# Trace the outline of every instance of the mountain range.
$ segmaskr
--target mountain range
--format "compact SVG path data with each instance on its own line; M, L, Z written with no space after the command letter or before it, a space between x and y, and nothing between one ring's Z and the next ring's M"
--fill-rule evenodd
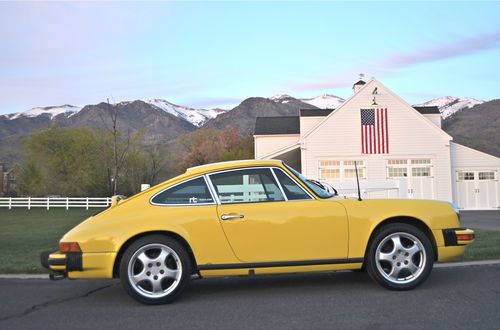
M231 110L217 109L199 109L178 105L162 99L126 101L115 104L101 103L94 105L77 106L65 104L60 106L38 107L22 112L0 116L0 162L20 161L19 145L23 137L40 130L49 128L52 123L56 123L58 127L75 127L106 128L106 119L114 110L119 113L119 128L133 132L145 128L145 143L163 143L172 140L181 134L191 132L201 127L206 128L222 129L229 125L235 127L240 135L252 135L256 116L297 116L300 109L309 108L336 108L343 103L344 99L334 95L325 94L314 98L298 99L288 95L276 95L272 97L249 97ZM492 119L499 118L499 103L486 102L471 98L459 98L447 96L419 104L425 106L438 106L444 120L443 128L462 137L467 143L467 136L482 138L478 130L489 131L491 126L496 136L500 130L500 123ZM487 143L477 141L478 149L488 152ZM486 113L494 118L486 121L478 118ZM494 154L500 156L500 152L495 149ZM463 121L470 121L470 126ZM484 109L476 112L475 109Z

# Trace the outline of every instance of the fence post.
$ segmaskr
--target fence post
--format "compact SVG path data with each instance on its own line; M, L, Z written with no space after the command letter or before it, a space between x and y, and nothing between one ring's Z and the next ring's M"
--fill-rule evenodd
M86 210L90 209L89 208L89 197L87 197L86 200Z
M70 198L66 197L66 210L70 209L69 208L69 199Z
M9 197L9 210L13 209L12 208L12 197Z
M49 203L50 197L47 197L47 204L46 207L48 211L49 209Z
M31 208L31 197L28 197L28 210L32 209Z

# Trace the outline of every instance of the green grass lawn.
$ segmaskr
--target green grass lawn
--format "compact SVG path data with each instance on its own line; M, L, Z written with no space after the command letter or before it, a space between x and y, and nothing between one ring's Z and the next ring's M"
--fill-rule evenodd
M57 250L59 240L64 233L88 217L100 211L99 209L88 210L76 208L68 210L62 209L53 209L49 210L41 209L17 209L11 210L0 208L0 273L43 273L48 272L41 267L39 259L40 252L47 250ZM476 240L466 251L461 261L493 259L500 259L500 231L476 230Z
M40 264L40 260L39 256L42 251L49 250L57 250L59 241L64 233L93 214L97 213L101 209L94 209L86 210L82 208L64 209L52 209L48 210L38 208L29 210L27 209L17 209L9 210L5 208L0 208L0 273L43 273L47 272Z
M467 248L461 260L464 261L482 260L493 259L500 259L500 231L479 230L475 230L476 237L474 243Z

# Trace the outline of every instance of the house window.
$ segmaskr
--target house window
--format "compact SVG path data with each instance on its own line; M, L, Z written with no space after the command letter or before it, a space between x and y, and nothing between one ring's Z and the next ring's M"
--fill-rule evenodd
M495 178L495 173L492 171L488 171L486 172L479 172L478 176L479 178L479 180L494 180Z
M364 161L355 160L333 161L327 160L329 161L319 161L319 180L355 180L356 178L356 166L357 164L358 175L360 179L365 178L365 168Z
M429 159L412 159L411 162L411 164L431 164L431 160Z
M388 177L391 178L396 178L407 177L407 168L405 167L389 167L388 170Z
M431 176L430 171L430 167L416 167L412 168L412 176L415 177L429 177Z
M387 162L387 177L392 179L408 177L408 176L415 177L431 177L432 173L432 159L388 159Z
M325 168L321 168L320 171L320 179L327 180L339 180L340 178L340 169L333 169Z
M463 181L467 181L476 179L475 178L475 173L473 172L458 172L458 180Z

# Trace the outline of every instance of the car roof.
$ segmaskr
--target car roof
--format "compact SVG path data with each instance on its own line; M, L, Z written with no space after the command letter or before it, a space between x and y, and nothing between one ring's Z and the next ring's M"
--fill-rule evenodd
M186 174L193 175L211 172L229 169L236 168L258 166L275 166L282 167L282 161L273 159L267 159L265 160L241 160L221 162L202 165L189 168L186 170Z

